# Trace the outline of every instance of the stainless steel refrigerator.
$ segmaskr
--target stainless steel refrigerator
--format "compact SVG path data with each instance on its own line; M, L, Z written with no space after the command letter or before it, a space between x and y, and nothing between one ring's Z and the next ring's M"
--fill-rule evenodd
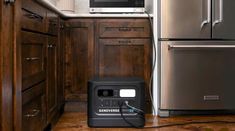
M171 112L182 111L231 111L235 110L235 0L159 0L158 4L159 36L159 61L160 65L159 96L159 116L169 116Z

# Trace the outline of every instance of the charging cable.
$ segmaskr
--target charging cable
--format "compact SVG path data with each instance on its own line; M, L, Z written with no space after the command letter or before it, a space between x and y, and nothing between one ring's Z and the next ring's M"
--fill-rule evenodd
M204 124L217 123L234 124L235 124L235 122L233 121L222 121L218 120L212 121L194 121L190 122L178 123L167 124L155 126L147 126L143 127L138 125L136 125L133 123L127 120L125 116L124 117L122 108L125 103L125 106L129 108L130 109L131 109L136 113L138 114L141 119L145 120L144 113L144 111L133 106L129 105L128 101L124 101L126 102L123 102L119 104L119 108L121 116L125 122L131 126L132 127L140 129L144 129L159 128L169 127L180 126L194 124Z

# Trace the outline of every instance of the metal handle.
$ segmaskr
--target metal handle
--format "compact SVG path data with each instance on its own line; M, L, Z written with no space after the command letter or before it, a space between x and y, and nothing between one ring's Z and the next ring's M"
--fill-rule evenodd
M211 21L211 0L207 0L207 16L206 20L204 20L201 24L201 28L202 30L205 25L210 23Z
M175 48L235 48L235 45L168 45L168 48L169 50Z
M46 47L51 48L56 47L56 45L54 44L50 44Z
M29 118L32 117L36 117L40 112L40 110L35 109L31 111L33 111L33 113L31 115L30 113L25 115L24 116Z
M7 4L11 4L15 2L15 0L5 0L3 1Z
M118 43L122 43L126 44L131 43L131 40L119 40Z
M29 58L25 58L25 60L30 61L39 60L41 58L37 57L27 57Z
M53 48L53 46L52 45L48 45L48 48Z
M32 13L29 13L25 15L27 17L31 19L36 19L41 21L42 19L43 21L43 17L40 16L36 14Z
M133 29L126 27L121 27L120 26L119 31L131 31Z
M219 9L218 18L216 18L217 16L216 17L217 13L213 14L215 15L215 21L213 23L213 27L215 27L215 25L221 23L223 20L223 0L215 0L220 2L218 2L219 4ZM215 7L216 10L218 9ZM216 2L215 5L216 6ZM214 11L216 12L218 11L216 11Z

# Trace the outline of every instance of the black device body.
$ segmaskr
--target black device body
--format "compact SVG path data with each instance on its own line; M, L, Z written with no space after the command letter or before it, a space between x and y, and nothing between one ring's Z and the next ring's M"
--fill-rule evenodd
M144 80L137 78L96 78L88 81L88 126L91 127L131 127L131 125L124 121L123 116L128 121L134 125L142 128L145 124L144 112L142 115L135 112L129 108L125 105L122 106L123 117L121 116L120 107L120 103L123 103L127 101L132 106L145 112L145 95Z

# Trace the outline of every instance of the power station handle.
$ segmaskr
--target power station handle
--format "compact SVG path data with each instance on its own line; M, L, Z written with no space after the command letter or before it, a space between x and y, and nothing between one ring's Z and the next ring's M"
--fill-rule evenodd
M168 45L168 48L169 50L175 48L235 48L235 45Z

